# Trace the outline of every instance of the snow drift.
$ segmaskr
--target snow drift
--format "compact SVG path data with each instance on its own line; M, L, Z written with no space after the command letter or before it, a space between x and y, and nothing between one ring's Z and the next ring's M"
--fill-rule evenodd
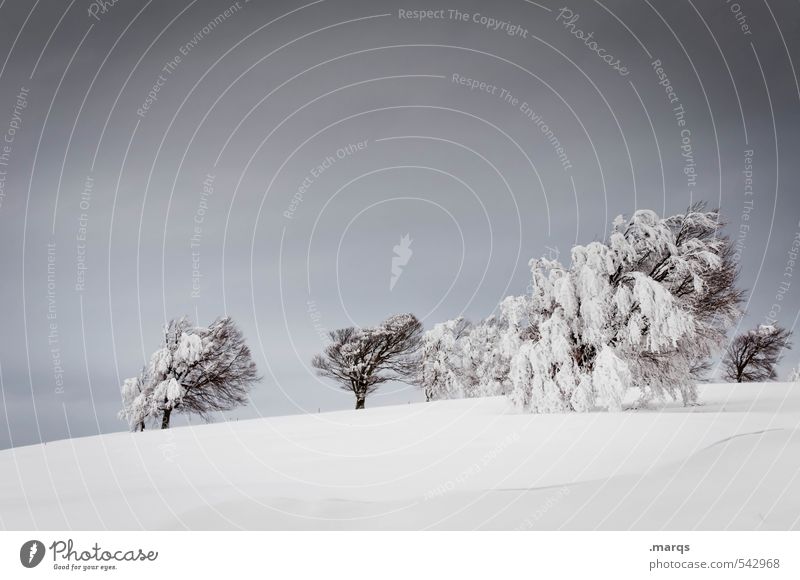
M607 413L530 415L516 412L504 398L467 399L301 416L293 416L132 433L118 433L0 451L0 524L9 529L658 529L787 529L800 527L800 388L795 384L701 385L702 406Z

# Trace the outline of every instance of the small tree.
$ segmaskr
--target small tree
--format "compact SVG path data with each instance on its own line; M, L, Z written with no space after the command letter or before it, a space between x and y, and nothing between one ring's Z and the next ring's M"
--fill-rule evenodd
M150 402L144 391L141 378L145 375L145 366L142 370L139 376L126 379L121 389L123 404L123 408L119 414L120 418L128 422L132 431L144 431L146 421L150 411Z
M791 348L790 338L791 332L787 329L773 325L760 325L758 328L737 336L727 348L723 361L726 379L738 382L756 382L776 379L776 368L784 350Z
M246 403L250 387L258 378L255 364L241 332L229 317L218 318L209 327L193 327L186 317L170 321L164 328L163 346L152 355L149 363L137 377L126 380L122 388L123 406L119 416L126 420L134 431L143 430L147 420L160 420L162 429L168 429L172 412L195 413L206 419L210 412L230 410Z
M376 327L358 328L350 327L329 332L331 342L322 353L312 358L312 365L316 368L319 375L336 381L342 389L352 391L356 398L355 409L364 409L367 395L375 391L380 384L392 380L413 382L418 368L417 355L423 326L413 314L402 314L391 317Z

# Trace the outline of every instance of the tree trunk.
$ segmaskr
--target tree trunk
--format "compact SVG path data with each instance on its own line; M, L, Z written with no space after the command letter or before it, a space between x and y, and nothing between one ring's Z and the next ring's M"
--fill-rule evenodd
M356 404L355 408L356 410L365 408L365 401L366 395L357 393L356 396Z
M163 413L161 429L165 429L169 428L170 417L171 413L171 409L167 408L169 409L165 409Z

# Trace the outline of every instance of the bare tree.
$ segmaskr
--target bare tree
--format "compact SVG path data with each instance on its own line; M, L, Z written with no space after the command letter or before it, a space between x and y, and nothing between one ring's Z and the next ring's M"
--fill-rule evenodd
M762 325L758 328L737 336L727 348L723 361L726 378L738 382L751 382L773 380L777 377L776 368L784 350L791 348L790 337L792 332L779 326L767 325Z
M360 328L350 327L329 332L331 342L322 353L312 358L312 365L316 368L319 375L336 381L342 389L353 392L356 398L355 409L364 409L367 395L375 391L380 384L392 380L413 382L417 371L417 354L423 327L419 320L412 314L401 314L392 316L376 327Z
M162 347L153 354L149 363L138 377L126 380L123 389L123 409L119 415L128 421L134 430L143 430L146 420L160 418L161 428L168 429L172 412L197 413L206 420L211 412L229 410L246 403L251 385L259 379L251 354L240 330L229 317L217 318L209 327L193 327L185 317L172 320L164 329Z

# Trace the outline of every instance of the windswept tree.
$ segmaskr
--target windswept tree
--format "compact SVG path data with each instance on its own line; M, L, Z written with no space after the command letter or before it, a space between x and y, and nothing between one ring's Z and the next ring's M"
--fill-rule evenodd
M162 429L169 428L172 412L196 414L207 420L210 413L229 410L247 403L249 389L258 378L256 367L240 330L229 317L218 318L208 327L193 326L186 317L170 321L164 328L162 346L153 355L138 377L127 379L122 388L123 407L119 416L128 422L133 431L143 430L146 423L159 421Z
M316 368L319 375L336 381L342 389L350 391L355 395L356 401L355 409L363 409L368 395L376 390L380 384L393 380L413 382L418 368L417 356L422 330L421 322L412 314L402 314L392 316L376 327L358 328L350 327L329 332L331 342L322 353L312 358L312 365Z
M775 380L777 376L776 369L784 350L791 348L790 338L791 333L788 329L775 325L761 325L757 328L737 336L727 348L723 360L726 378L736 382L759 382Z
M463 380L471 365L480 386L494 385L494 394L508 393L515 403L534 412L588 411L595 407L619 410L628 390L637 387L643 400L671 396L691 405L696 399L696 378L707 365L708 359L721 347L728 328L739 316L743 293L736 285L738 274L730 240L721 234L722 225L718 211L708 211L703 204L695 204L682 214L664 218L649 210L638 210L629 218L618 216L607 239L573 247L569 265L546 259L531 260L532 282L530 295L509 297L501 303L497 319L487 319L482 337L470 331L467 339L457 340L454 357L437 356L437 361L457 361L451 366ZM464 350L471 350L473 364L464 364Z
M703 204L695 204L684 213L664 218L649 210L637 210L630 218L618 217L607 240L573 248L569 267L543 259L532 263L533 291L530 300L516 303L518 311L512 318L523 321L521 329L529 336L513 356L511 373L514 401L540 412L588 410L595 406L620 410L626 391L637 386L644 398L680 397L686 405L696 401L696 372L722 343L727 329L738 318L742 292L735 286L738 274L729 239L720 234L722 225L718 211L707 211Z

